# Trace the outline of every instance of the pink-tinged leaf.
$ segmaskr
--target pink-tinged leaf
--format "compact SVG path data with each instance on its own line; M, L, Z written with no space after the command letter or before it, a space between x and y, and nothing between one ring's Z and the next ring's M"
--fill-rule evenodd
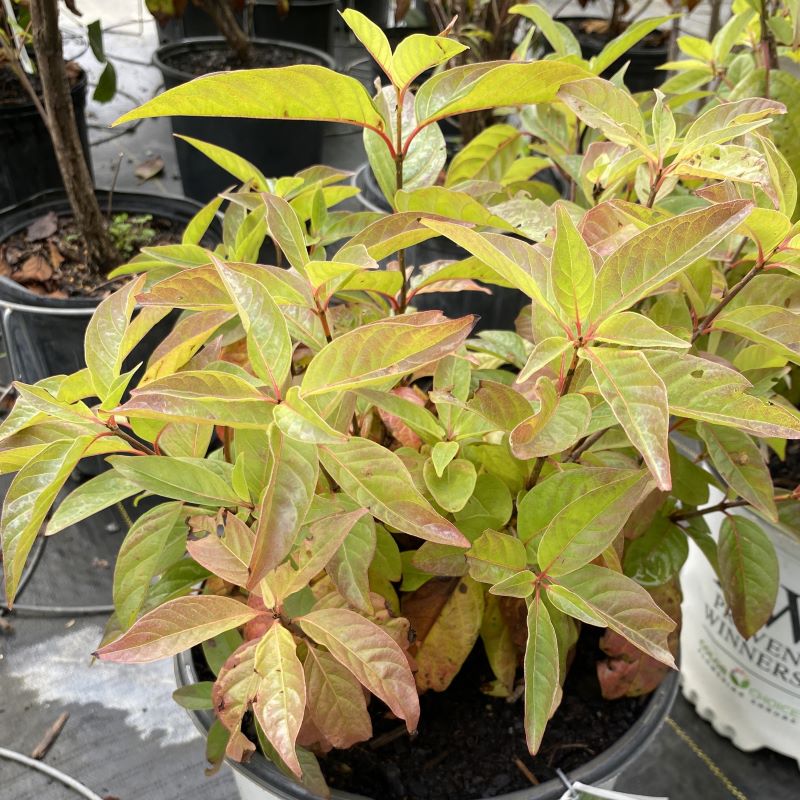
M668 282L708 252L741 224L753 207L749 201L736 200L681 214L650 226L628 240L606 259L597 276L593 317L598 318L631 308L634 304Z
M353 436L348 442L338 445L326 445L319 448L321 462L333 479L356 503L369 509L373 515L388 525L426 540L446 544L467 547L469 543L456 527L435 511L415 487L412 479L401 459L391 451L372 441Z
M288 554L311 503L317 482L318 466L316 446L289 439L273 426L269 434L270 468L267 484L262 493L256 512L258 519L255 544L250 565L249 588L253 588L272 569L278 566Z
M760 526L753 521L738 515L728 515L722 523L718 546L718 557L720 581L736 627L744 638L750 638L768 621L774 609L779 587L779 565L773 544Z
M95 655L104 660L128 663L148 662L175 655L206 640L239 626L258 616L259 612L234 599L224 596L201 595L175 598L141 617L123 636L98 650Z
M495 584L524 569L527 565L527 560L525 546L519 539L512 535L491 530L487 530L477 538L466 555L469 565L469 571L472 578L485 583Z
M72 439L57 441L49 445L19 471L12 481L5 496L0 521L0 539L2 543L3 563L6 585L6 598L9 605L13 602L28 554L58 493L92 440L92 436L86 435Z
M323 646L365 686L374 694L387 704L395 715L405 720L409 731L416 730L419 717L419 701L413 675L404 652L388 633L374 623L352 610L331 608L313 611L297 620L302 630L317 643Z
M468 576L464 576L457 583L423 638L418 638L415 659L417 664L416 683L420 691L431 690L444 691L451 683L474 647L480 631L484 607L484 588Z
M558 204L556 214L556 238L553 248L550 265L550 275L553 292L566 321L575 326L578 333L584 329L594 301L595 271L592 254L572 220L563 204Z
M241 520L233 514L226 513L224 526L218 517L193 518L189 520L193 532L186 544L187 551L194 560L222 579L239 586L245 586L249 578L248 568L252 554L255 537L251 529Z
M795 363L800 362L800 319L794 311L775 305L749 305L722 312L714 321L713 328L719 330L728 331L778 352L786 358Z
M726 483L738 494L773 521L777 521L778 514L774 499L773 484L767 464L758 446L749 435L735 429L701 423L697 425L697 432L705 443L709 458Z
M304 375L301 391L304 396L309 396L385 383L387 379L398 378L430 363L435 362L456 350L467 337L475 322L473 315L450 321L437 310L393 317L362 326L335 339L314 357Z
M741 429L756 436L796 439L800 437L800 413L794 408L748 393L753 388L751 383L739 372L716 362L695 356L667 351L650 350L646 354L647 359L666 386L671 413L688 418Z
M487 380L483 380L473 398L467 406L498 426L500 430L509 432L530 415L532 411L531 403L518 391L513 388L497 382Z
M509 440L512 452L518 459L530 459L562 452L572 445L586 433L591 419L591 407L583 395L574 393L561 396L554 407L543 406L540 412L519 423L511 432Z
M231 734L226 754L235 760L239 760L255 750L255 746L241 734L242 719L255 699L258 689L260 677L255 670L255 653L258 641L252 640L244 643L227 659L221 669L213 686L212 695L213 707L219 720ZM240 751L232 754L231 743Z
M317 729L332 746L343 749L370 738L372 734L372 726L362 686L349 670L327 652L309 646L304 664L308 711Z
M529 605L527 621L528 634L524 660L525 698L525 728L527 744L530 752L536 754L540 746L548 720L552 714L560 688L558 643L555 630L546 607L541 598L537 595Z
M547 585L547 595L554 605L565 613L588 624L610 628L656 659L674 668L675 664L668 642L669 634L674 630L676 623L662 611L645 589L626 576L606 568L589 564L572 573L559 577L558 582Z
M306 688L303 667L296 653L296 645L293 635L278 622L267 631L256 647L255 668L260 677L256 700L252 709L265 735L285 763L298 778L303 774L296 750L296 741L304 717L306 701Z
M165 278L152 286L148 291L138 295L136 299L142 307L157 306L195 310L213 310L234 311L233 303L220 277L211 263L209 253L207 265L182 270L176 274Z
M263 394L253 385L237 375L214 370L183 371L159 379L133 390L130 399L116 410L118 414L140 419L150 419L179 422L208 423L234 428L267 428L272 421L275 403L273 399Z
M632 443L642 455L654 477L659 488L667 490L671 489L671 478L668 445L669 413L666 388L660 376L650 365L642 352L595 348L582 348L579 355L590 362L592 371L601 393Z

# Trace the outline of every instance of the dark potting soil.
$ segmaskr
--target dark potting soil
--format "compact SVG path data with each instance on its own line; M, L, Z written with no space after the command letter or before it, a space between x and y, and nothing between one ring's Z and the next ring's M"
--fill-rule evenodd
M0 69L0 107L7 105L14 106L30 103L30 96L17 77L7 65ZM80 79L84 71L74 62L66 62L65 66L70 86L74 86ZM41 97L41 84L38 75L27 76L30 83L36 93Z
M555 777L557 767L569 773L603 752L631 728L647 704L649 697L602 700L596 670L600 632L584 628L565 686L563 702L550 721L539 753L533 758L527 750L523 725L523 699L511 702L483 694L479 688L494 679L482 647L479 643L446 692L428 692L420 698L421 714L418 732L413 738L382 702L372 696L370 704L374 738L346 750L333 750L319 760L329 786L380 800L469 800L489 797L531 787L531 775L540 784ZM199 680L215 680L198 646L192 650ZM256 741L252 722L246 717L243 729L251 740Z
M287 47L251 45L251 60L246 64L231 50L224 48L206 48L202 50L183 50L170 54L163 59L168 66L196 77L214 72L253 68L268 68L289 66L299 64L323 65L323 61L304 51Z
M27 227L0 243L0 274L16 281L35 294L61 299L76 297L103 297L121 286L129 278L123 277L111 282L88 266L85 241L71 216L59 216L53 211L35 220ZM109 229L120 254L120 265L136 254L140 247L180 243L182 230L173 220L155 218L147 215L112 212Z
M335 750L319 760L330 786L381 800L467 800L490 797L532 786L526 770L541 783L555 777L555 768L570 772L606 750L633 725L647 702L647 698L606 701L601 698L596 674L597 636L583 636L569 674L562 703L550 722L538 755L531 758L525 742L522 698L513 703L483 694L479 687L492 679L491 670L479 644L447 691L441 693L429 692L421 697L421 715L418 733L413 738L405 734L390 738L401 727L379 700L371 703L374 739L346 750ZM391 740L377 747L382 738Z

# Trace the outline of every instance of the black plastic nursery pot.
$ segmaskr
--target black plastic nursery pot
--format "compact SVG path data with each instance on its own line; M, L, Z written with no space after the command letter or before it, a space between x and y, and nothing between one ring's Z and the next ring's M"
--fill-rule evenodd
M0 276L0 321L14 379L30 384L54 374L69 374L84 367L84 336L89 319L100 300L96 298L56 299L38 295L8 277ZM199 203L179 197L159 196L133 192L114 192L112 211L136 214L148 214L174 222L182 229L200 208ZM0 243L25 228L37 218L52 211L59 215L70 215L70 207L64 192L56 190L42 193L0 214ZM155 327L126 360L132 366L146 359L160 340L166 335L172 323L168 318ZM208 235L208 244L221 241L221 225L214 221ZM102 209L108 204L108 192L97 190Z
M638 43L602 73L602 77L609 78L621 69L626 62L630 62L625 75L625 84L633 93L653 90L666 81L667 73L656 68L668 61L668 37L664 31L657 30ZM584 57L588 59L599 54L611 38L588 32L582 28L588 22L599 22L595 19L580 17L559 17L558 21L567 25L575 35L581 46Z
M214 144L232 151L254 164L268 177L278 177L292 174L321 160L325 123L301 121L208 118L204 117L172 117L172 132ZM176 148L184 194L205 203L234 182L230 175L185 141L176 138ZM225 50L228 46L220 36L182 40L159 48L154 57L154 63L162 72L166 88L170 89L192 79L193 75L181 68L181 59L213 49ZM334 59L320 50L278 40L254 39L253 46L289 51L299 56L298 62L334 67Z
M49 133L38 111L32 102L0 104L0 195L0 210L46 190L62 187L62 181ZM71 88L72 103L78 130L84 153L91 168L90 153L85 112L87 83L86 73L82 73Z
M490 285L491 294L473 291L453 292L434 292L417 295L412 300L413 306L419 310L441 310L449 319L476 313L479 319L473 331L494 330L514 330L516 317L530 301L528 297L516 289ZM468 254L449 240L442 238L435 238L407 249L407 261L417 266L440 260L456 260L466 258ZM365 163L355 173L352 180L361 192L356 198L367 210L388 213L390 209L367 163Z
M638 719L612 746L580 767L570 772L570 780L598 787L611 787L619 775L645 751L656 735L669 714L678 691L679 677L677 671L670 671L660 685L652 694ZM243 800L314 800L317 796L283 774L261 754L256 752L246 764L228 762L233 770L235 779ZM554 779L529 788L495 796L493 800L557 800L563 796L566 787L559 781ZM178 688L198 682L191 651L187 651L173 659ZM205 736L215 718L212 711L194 711L187 711L197 728ZM333 800L366 800L362 795L332 790Z
M332 51L335 11L339 5L338 0L290 0L288 14L279 15L277 0L255 0L252 11L252 21L251 34L258 38L280 39L328 51ZM218 36L219 32L212 20L201 8L189 1L181 17L167 21L165 25L159 25L159 41L163 44L189 38ZM236 17L242 24L244 17L240 11ZM381 0L369 0L376 3Z

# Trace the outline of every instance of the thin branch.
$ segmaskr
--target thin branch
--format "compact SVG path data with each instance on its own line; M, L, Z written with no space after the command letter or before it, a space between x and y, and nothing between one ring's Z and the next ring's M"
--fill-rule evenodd
M745 287L763 268L763 262L760 258L750 270L720 301L709 314L701 320L692 337L692 345L702 335L708 332L713 321L724 309Z

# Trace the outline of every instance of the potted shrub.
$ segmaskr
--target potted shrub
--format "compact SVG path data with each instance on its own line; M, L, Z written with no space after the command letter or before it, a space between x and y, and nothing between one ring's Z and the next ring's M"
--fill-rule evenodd
M65 369L78 369L83 360L83 336L89 316L101 297L109 293L108 272L130 258L140 246L180 241L182 230L200 206L178 198L148 198L132 193L117 194L113 199L106 193L96 193L70 101L69 82L61 51L57 3L53 0L29 2L34 54L51 144L64 186L64 192L39 195L5 211L0 220L0 297L7 310L3 315L3 328L15 376L33 382ZM213 214L206 219L206 227L212 222Z
M184 141L183 137L201 140L231 150L255 165L266 175L287 175L319 162L322 154L324 124L303 125L292 121L255 121L251 119L232 120L222 128L213 119L177 117L172 122L183 189L188 196L205 203L227 187L227 174ZM297 38L279 39L280 25L266 30L260 35L275 38L249 38L227 0L203 0L201 6L213 21L220 35L182 38L160 46L154 56L154 64L161 70L166 88L170 89L206 73L227 70L274 67L302 63L333 68L334 60L324 51L298 42ZM157 0L147 5L160 21L182 14L193 6L187 3L165 4ZM332 7L328 0L308 0L309 6L323 8L328 16ZM291 11L295 16L301 9Z
M541 245L474 227L457 195L443 188L437 208L398 212L372 223L327 255L291 204L274 192L261 193L261 213L230 218L230 229L264 223L290 269L246 263L206 251L201 264L141 275L100 304L87 332L87 369L19 389L19 400L0 429L6 470L20 468L5 499L0 525L9 605L35 535L71 469L88 452L105 452L113 469L80 487L61 504L47 525L51 534L122 498L148 493L165 499L134 523L121 549L113 583L116 609L96 656L128 663L178 655L176 697L207 729L210 760L233 759L251 797L325 795L332 787L371 796L415 796L420 762L451 796L494 796L522 787L529 798L560 798L564 786L548 779L555 763L586 783L605 784L649 740L670 706L680 593L677 577L692 535L709 551L717 546L686 520L703 516L707 475L670 442L670 431L799 439L800 412L776 399L771 381L753 385L739 368L706 348L720 332L753 342L782 336L752 317L735 326L733 300L748 291L770 300L783 292L748 272L721 297L712 280L742 236L765 249L775 216L791 205L792 185L780 154L757 133L785 108L764 98L719 105L681 129L659 96L647 126L629 95L571 63L552 61L455 67L429 80L416 92L412 125L396 124L354 79L310 66L207 76L154 98L127 118L184 112L203 103L203 113L305 118L311 101L318 116L361 126L380 140L400 186L426 130L444 117L492 106L563 102L622 149L604 164L589 152L586 182L634 174L642 205L619 199L598 202L583 215L564 201L554 211L554 228ZM435 235L448 236L471 257L430 271L429 284L476 280L514 286L531 300L518 334L469 336L475 319L409 310L419 286L404 269L404 249ZM121 374L121 356L143 329L130 315L135 300L145 309L182 310L187 326L154 356L125 403L118 398L133 376ZM694 156L703 146L745 134L761 171L756 194L752 172L706 186ZM746 546L733 569L719 569L728 601L757 623L764 609L738 578L762 570L765 591L774 581L768 548ZM381 58L401 100L415 74L450 57L445 40L418 42L414 52L381 50ZM630 730L593 761L557 740L560 708L585 743L585 715L604 714L605 730ZM457 747L489 770L449 770L435 731L451 738L467 707L486 736L458 736ZM377 260L394 251L400 269L377 270ZM360 37L382 44L360 18L351 18ZM691 196L676 175L701 187ZM744 531L746 545L763 541Z

